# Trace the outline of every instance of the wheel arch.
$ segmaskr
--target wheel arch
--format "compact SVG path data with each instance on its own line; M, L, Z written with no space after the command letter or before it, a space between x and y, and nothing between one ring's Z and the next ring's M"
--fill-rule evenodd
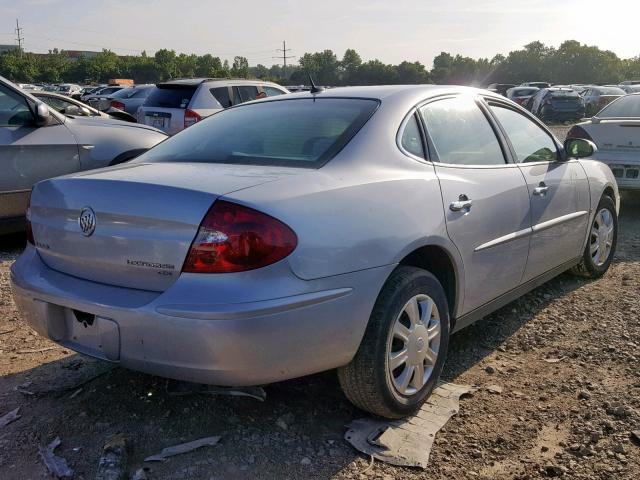
M120 164L133 159L140 155L148 150L147 148L137 148L139 149L134 149L126 151L122 153L117 156L110 162L109 161L109 166L112 166Z
M456 257L449 251L441 245L428 244L419 247L407 254L400 260L399 264L405 266L411 266L423 269L429 272L436 277L443 287L446 296L451 318L452 326L455 322L456 313L458 312L462 304L462 273L461 269L457 267Z

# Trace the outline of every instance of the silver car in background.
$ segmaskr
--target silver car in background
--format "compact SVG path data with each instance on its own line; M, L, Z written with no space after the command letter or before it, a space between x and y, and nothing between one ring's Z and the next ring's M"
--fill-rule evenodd
M223 109L249 101L254 100L260 96L276 96L289 93L285 88L273 83L254 80L216 79L192 79L172 80L157 84L156 89L152 91L138 111L138 122L158 128L172 135Z
M11 278L16 305L34 329L66 347L140 371L188 381L235 386L265 384L335 368L347 397L357 406L384 417L402 417L418 410L436 384L446 358L449 335L568 269L595 279L606 273L616 248L619 196L612 173L603 163L585 159L596 147L584 139L570 139L563 147L538 119L505 98L491 92L462 87L432 86L345 87L283 96L229 108L172 137L126 165L52 179L36 184L30 200L30 244L12 267Z
M132 115L136 115L137 110L141 106L152 91L156 88L152 83L148 85L138 85L131 87L124 88L116 92L104 95L100 94L88 100L88 104L94 108L101 111L105 111L111 108L122 110Z
M626 190L640 190L640 92L620 97L608 104L592 118L571 128L568 134L568 138L580 138L594 142L598 149L593 158L598 160L608 165L616 179L619 188Z
M123 162L131 159L165 139L165 134L152 128L122 121L60 114L29 94L19 89L0 76L0 234L23 229L29 193L33 185L38 181L56 176Z

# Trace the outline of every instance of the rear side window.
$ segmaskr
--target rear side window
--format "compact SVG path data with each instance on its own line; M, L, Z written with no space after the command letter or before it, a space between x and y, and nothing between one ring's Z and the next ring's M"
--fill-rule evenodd
M160 144L138 158L135 162L183 162L271 165L318 168L340 151L372 115L377 107L377 100L325 98L321 99L297 99L255 103L225 110L202 121Z
M462 165L495 165L506 164L500 145L494 132L488 121L473 99L468 97L460 97L441 100L430 103L421 108L420 112L425 122L427 132L435 148L439 162Z
M210 91L223 108L227 108L233 105L229 96L229 87L218 87L210 89Z
M401 141L402 147L408 152L420 158L425 158L422 140L418 123L415 115L412 115L405 125Z
M272 96L276 96L284 94L285 92L274 87L266 86L263 89L267 96L271 97Z
M505 131L516 153L516 159L518 163L544 161L556 161L558 157L558 153L555 143L549 135L541 128L532 121L523 115L511 109L498 105L491 105L490 107Z
M597 116L603 118L640 118L640 95L629 95L616 100L605 107Z
M195 86L162 86L154 90L147 98L144 104L145 107L174 108L186 109L195 92L196 88Z
M240 96L240 101L243 103L249 101L255 100L258 94L257 86L239 86L233 88L237 88Z

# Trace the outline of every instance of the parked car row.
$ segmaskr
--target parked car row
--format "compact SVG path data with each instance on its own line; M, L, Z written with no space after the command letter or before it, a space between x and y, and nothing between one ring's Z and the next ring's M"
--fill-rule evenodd
M96 111L66 96L43 91L30 94L0 76L0 180L0 234L24 229L25 214L30 190L38 181L60 175L122 163L133 158L165 139L167 134L151 127L120 121Z
M546 82L526 82L517 86L509 84L492 84L486 87L490 90L503 95L521 105L545 121L557 121L576 120L594 115L612 101L626 94L640 92L640 81L626 81L619 85L590 85L586 84L552 85Z

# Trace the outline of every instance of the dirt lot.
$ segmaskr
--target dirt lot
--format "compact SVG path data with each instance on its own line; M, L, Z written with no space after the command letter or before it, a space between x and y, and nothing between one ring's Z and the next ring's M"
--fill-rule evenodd
M8 269L23 247L19 238L0 238L0 416L19 406L22 418L0 429L0 478L5 479L48 478L37 449L59 436L63 443L55 453L67 459L79 479L94 479L104 441L118 432L129 440L129 471L140 469L144 458L171 445L211 435L221 435L220 444L172 458L166 462L149 464L148 479L318 478L429 479L528 479L558 476L574 479L640 479L640 444L633 440L630 432L640 430L640 196L624 197L618 249L611 271L600 281L586 281L564 274L453 337L444 378L455 383L478 385L480 390L461 401L461 410L437 436L428 471L394 467L366 459L343 440L344 425L363 414L346 402L332 372L266 387L266 402L245 398L169 395L162 379L117 368L105 371L104 364L87 359L38 337L20 321L11 298ZM502 386L502 393L489 393L483 386Z

